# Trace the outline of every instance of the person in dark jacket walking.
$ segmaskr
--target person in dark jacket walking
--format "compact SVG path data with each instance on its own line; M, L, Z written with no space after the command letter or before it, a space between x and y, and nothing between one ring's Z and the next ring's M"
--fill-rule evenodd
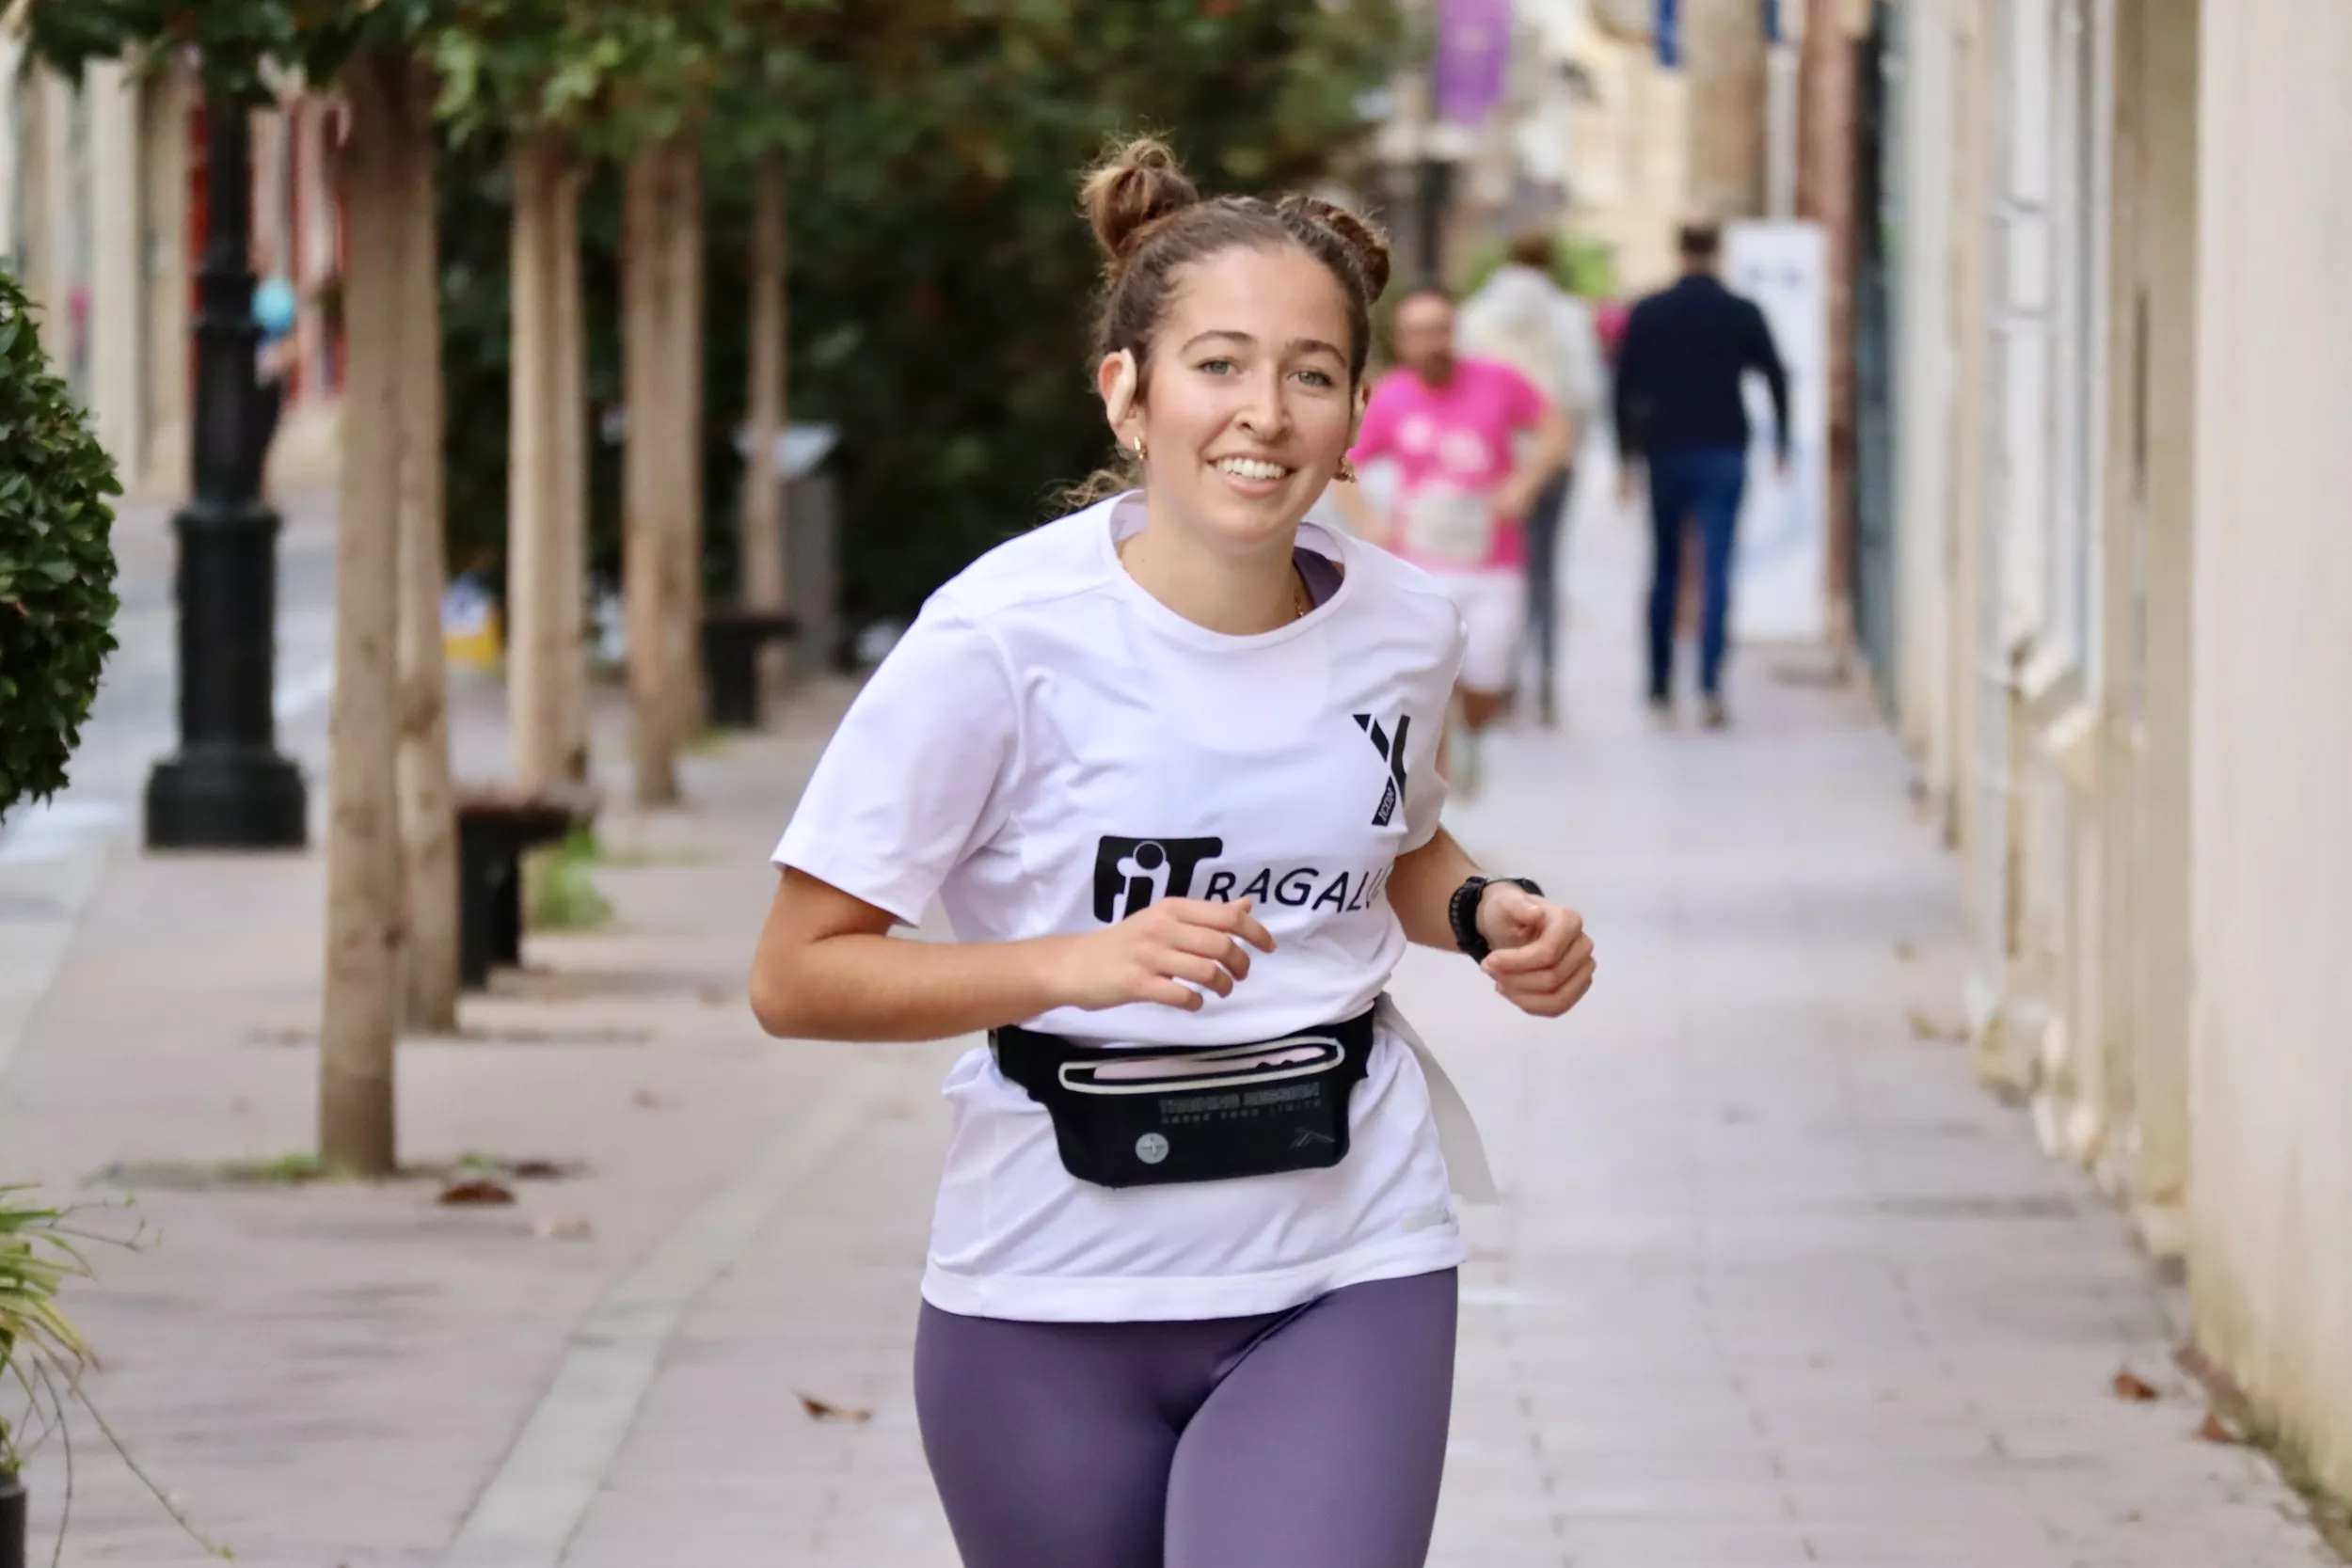
M1713 224L1691 224L1679 234L1682 279L1636 304L1625 331L1615 386L1614 412L1629 492L1636 461L1647 463L1656 560L1648 610L1649 700L1661 718L1670 716L1675 619L1686 525L1695 523L1703 557L1704 598L1701 633L1700 687L1705 722L1715 728L1728 721L1721 695L1735 529L1745 483L1749 428L1742 398L1742 377L1752 370L1766 378L1774 408L1776 450L1786 469L1790 434L1787 376L1763 313L1755 303L1730 292L1716 276L1721 236Z

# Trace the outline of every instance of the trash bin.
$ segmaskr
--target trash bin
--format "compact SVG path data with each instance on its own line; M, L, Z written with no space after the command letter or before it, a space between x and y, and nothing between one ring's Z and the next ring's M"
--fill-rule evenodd
M792 614L729 605L707 612L702 626L704 664L709 722L714 728L755 729L760 723L759 653L769 642L790 638L798 627Z
M532 796L496 789L460 791L455 810L459 861L461 987L469 991L485 989L492 968L519 964L524 922L520 862L527 850L561 840L594 822L596 801L582 791Z
M790 652L789 667L795 677L833 669L838 664L837 515L834 478L822 468L838 441L836 426L795 423L778 436L777 461L785 489L785 608L781 612L734 603L707 610L700 631L710 724L723 728L755 728L760 721L759 653L770 642L783 641ZM739 432L738 451L745 450L748 436Z

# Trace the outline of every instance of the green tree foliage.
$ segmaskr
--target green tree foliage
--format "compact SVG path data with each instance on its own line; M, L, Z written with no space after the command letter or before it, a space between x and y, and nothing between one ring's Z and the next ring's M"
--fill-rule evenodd
M1588 300L1605 299L1614 291L1613 253L1605 242L1556 234L1549 272L1553 281L1563 290ZM1465 296L1479 290L1505 261L1508 243L1498 239L1480 245L1461 265L1452 282L1457 293Z
M588 158L617 156L700 121L746 66L737 17L753 0L460 0L452 24L437 33L432 55L443 82L440 112L459 141L484 130L515 134L543 129L560 130Z
M1075 204L1076 174L1116 134L1163 131L1208 188L1257 190L1314 182L1364 131L1357 103L1392 69L1406 37L1391 0L735 0L721 55L730 64L702 122L714 170L709 214L707 495L731 508L739 482L732 435L743 412L747 344L737 304L743 296L750 163L772 150L787 157L793 204L793 418L840 425L846 606L852 617L909 613L929 591L983 549L1051 515L1053 494L1097 465L1106 448L1086 355L1100 263ZM495 144L461 150L444 182L444 224L451 385L453 560L494 559L503 516L503 262L508 200ZM618 181L603 173L583 202L591 399L600 414L618 399L617 293ZM593 466L598 566L614 566L618 454L598 442ZM729 588L733 528L711 527L713 593Z
M730 507L739 480L733 440L746 385L742 295L750 166L778 151L787 159L793 210L793 417L840 425L847 610L853 615L904 614L975 554L1048 515L1057 487L1092 468L1105 447L1085 357L1098 261L1074 204L1074 174L1116 134L1163 132L1209 188L1264 189L1315 181L1362 132L1358 101L1387 77L1406 41L1392 0L32 0L36 48L55 61L196 46L216 88L260 96L270 65L326 81L363 43L420 45L442 75L442 115L466 136L444 167L443 217L453 562L496 561L504 516L505 268L509 207L502 138L519 130L559 125L594 159L693 123L711 156L707 495ZM600 414L618 400L618 181L603 169L582 205L590 396ZM617 515L617 449L591 448L597 565L611 570ZM712 589L725 592L733 529L713 526Z
M158 66L192 50L201 64L208 92L250 103L268 102L273 72L296 72L311 82L326 82L361 48L411 44L471 8L471 0L30 0L25 19L32 54L71 74L92 58L121 58Z
M1162 130L1205 188L1260 190L1314 182L1364 129L1356 103L1391 70L1404 40L1392 8L1361 0L1124 0L1115 8L1066 0L1010 0L996 7L917 4L923 25L819 40L826 87L814 101L816 135L795 167L795 415L841 424L847 607L852 615L904 614L974 555L1051 514L1056 490L1094 468L1108 451L1087 355L1099 257L1075 207L1075 174L1115 134ZM720 388L739 388L739 345L721 334L714 353ZM739 406L739 394L711 404L722 428ZM733 259L742 247L714 238L714 256ZM868 49L895 56L867 66Z
M96 692L104 658L116 645L109 629L117 606L109 499L120 493L113 462L99 445L63 383L52 374L37 337L27 300L12 278L0 271L0 816L23 798L43 799L66 784L66 767Z

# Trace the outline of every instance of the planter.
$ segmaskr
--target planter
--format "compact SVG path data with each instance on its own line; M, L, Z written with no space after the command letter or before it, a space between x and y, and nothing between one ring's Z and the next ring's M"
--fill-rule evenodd
M16 1473L0 1469L0 1568L25 1568L28 1513L26 1495Z
M520 859L528 849L563 841L572 831L593 824L594 805L586 797L525 797L499 791L460 792L456 803L460 895L461 988L469 990L485 990L493 967L519 965L523 922ZM1 1557L0 1568L16 1568Z
M703 624L703 655L709 720L714 728L755 729L760 724L758 654L767 643L790 639L800 628L793 615L732 606L708 611Z

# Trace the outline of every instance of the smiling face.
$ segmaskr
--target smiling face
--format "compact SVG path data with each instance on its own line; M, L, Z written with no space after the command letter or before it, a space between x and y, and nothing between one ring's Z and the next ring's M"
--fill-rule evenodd
M1349 370L1350 332L1346 297L1329 269L1301 249L1287 245L1270 248L1232 247L1185 266L1152 341L1141 394L1115 428L1123 446L1143 438L1152 515L1225 551L1287 546L1299 521L1321 494L1351 442L1358 403ZM1108 404L1120 374L1120 357L1104 359L1100 384Z

